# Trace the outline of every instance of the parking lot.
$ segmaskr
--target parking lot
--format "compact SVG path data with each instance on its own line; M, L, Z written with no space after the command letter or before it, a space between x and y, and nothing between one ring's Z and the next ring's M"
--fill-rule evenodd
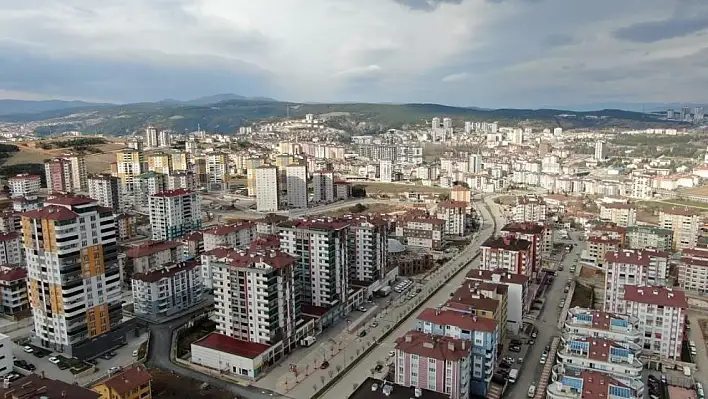
M106 374L112 367L124 367L135 362L136 358L133 354L147 338L147 334L145 333L137 337L129 337L128 344L113 351L116 355L109 359L98 358L95 362L96 371L92 374L80 378L76 378L70 369L79 370L83 368L90 368L89 364L82 366L82 363L76 359L70 359L65 357L61 354L55 353L30 345L32 349L32 353L27 353L23 348L24 346L13 342L13 353L16 359L22 361L29 363L35 367L34 373L42 374L49 378L56 379L71 383L75 382L82 384L99 378L102 374ZM50 358L54 361L58 361L58 365L50 362Z

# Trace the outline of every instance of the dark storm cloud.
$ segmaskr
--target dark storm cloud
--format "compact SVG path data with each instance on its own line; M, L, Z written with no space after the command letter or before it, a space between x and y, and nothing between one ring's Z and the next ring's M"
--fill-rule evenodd
M708 15L703 15L699 17L683 18L674 18L657 21L652 21L639 23L618 29L613 32L613 36L618 39L638 43L653 43L658 41L686 36L708 28Z
M461 4L463 0L393 0L396 2L403 5L415 10L432 11L436 9L439 6L444 3L451 4Z

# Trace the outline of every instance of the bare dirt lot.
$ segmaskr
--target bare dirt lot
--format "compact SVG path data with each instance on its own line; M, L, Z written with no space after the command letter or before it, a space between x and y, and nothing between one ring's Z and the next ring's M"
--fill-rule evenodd
M20 151L12 154L3 165L15 165L20 164L43 163L46 159L66 154L71 152L71 148L47 149L36 147L34 142L25 142L15 144L19 147ZM88 154L85 155L86 164L88 173L98 173L110 170L110 163L115 161L115 152L125 147L125 144L121 142L111 142L104 144L92 145L93 148L102 151L102 153Z
M344 208L329 212L327 212L323 215L334 217L343 216L343 215L355 213L364 215L369 214L384 214L396 212L406 211L417 207L413 205L374 204L365 204L366 209L360 212L355 212L353 208L357 207L357 205L353 205L352 207Z

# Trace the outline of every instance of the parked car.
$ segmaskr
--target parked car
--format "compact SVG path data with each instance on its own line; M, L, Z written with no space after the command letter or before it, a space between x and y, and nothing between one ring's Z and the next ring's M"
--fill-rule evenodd
M62 361L58 358L53 356L51 357L49 357L48 360L49 362L56 365L60 363Z
M514 345L509 347L509 351L514 352L519 352L521 351L521 347L516 345Z
M366 331L364 330L362 330L359 335L361 337L367 336L366 335Z
M539 331L535 330L531 333L531 338L535 338L533 339L537 338L538 334L538 332Z
M35 350L31 347L27 345L23 347L23 351L27 353L33 353L34 351Z
M326 361L325 361L321 364L320 368L323 369L327 369L329 367L329 363Z
M382 364L378 364L374 367L374 371L377 373L382 371L383 370L383 366Z

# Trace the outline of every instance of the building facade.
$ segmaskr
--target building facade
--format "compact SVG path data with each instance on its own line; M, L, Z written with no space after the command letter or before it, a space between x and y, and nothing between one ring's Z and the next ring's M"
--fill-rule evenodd
M278 172L277 167L271 166L261 166L255 170L256 209L260 212L276 212L279 208L279 201Z
M190 190L179 189L177 190L169 190L149 196L149 214L153 240L172 240L183 236L191 232L201 229L202 224L201 205L200 195Z
M696 247L698 235L700 227L700 218L698 214L690 210L678 209L662 210L659 214L659 227L673 231L673 239L674 249L678 250Z
M506 237L492 237L488 239L482 244L481 249L482 256L481 260L480 269L492 271L502 269L513 274L521 274L527 276L532 276L533 272L532 255L532 247L531 242L523 239L508 236Z
M204 291L199 263L195 261L190 261L165 265L147 271L143 273L134 273L131 280L131 286L135 315L152 320L160 320L185 311L202 302Z
M119 178L106 174L100 175L93 175L88 178L88 185L89 197L97 200L100 205L106 207L111 208L116 212L122 210L122 186Z

